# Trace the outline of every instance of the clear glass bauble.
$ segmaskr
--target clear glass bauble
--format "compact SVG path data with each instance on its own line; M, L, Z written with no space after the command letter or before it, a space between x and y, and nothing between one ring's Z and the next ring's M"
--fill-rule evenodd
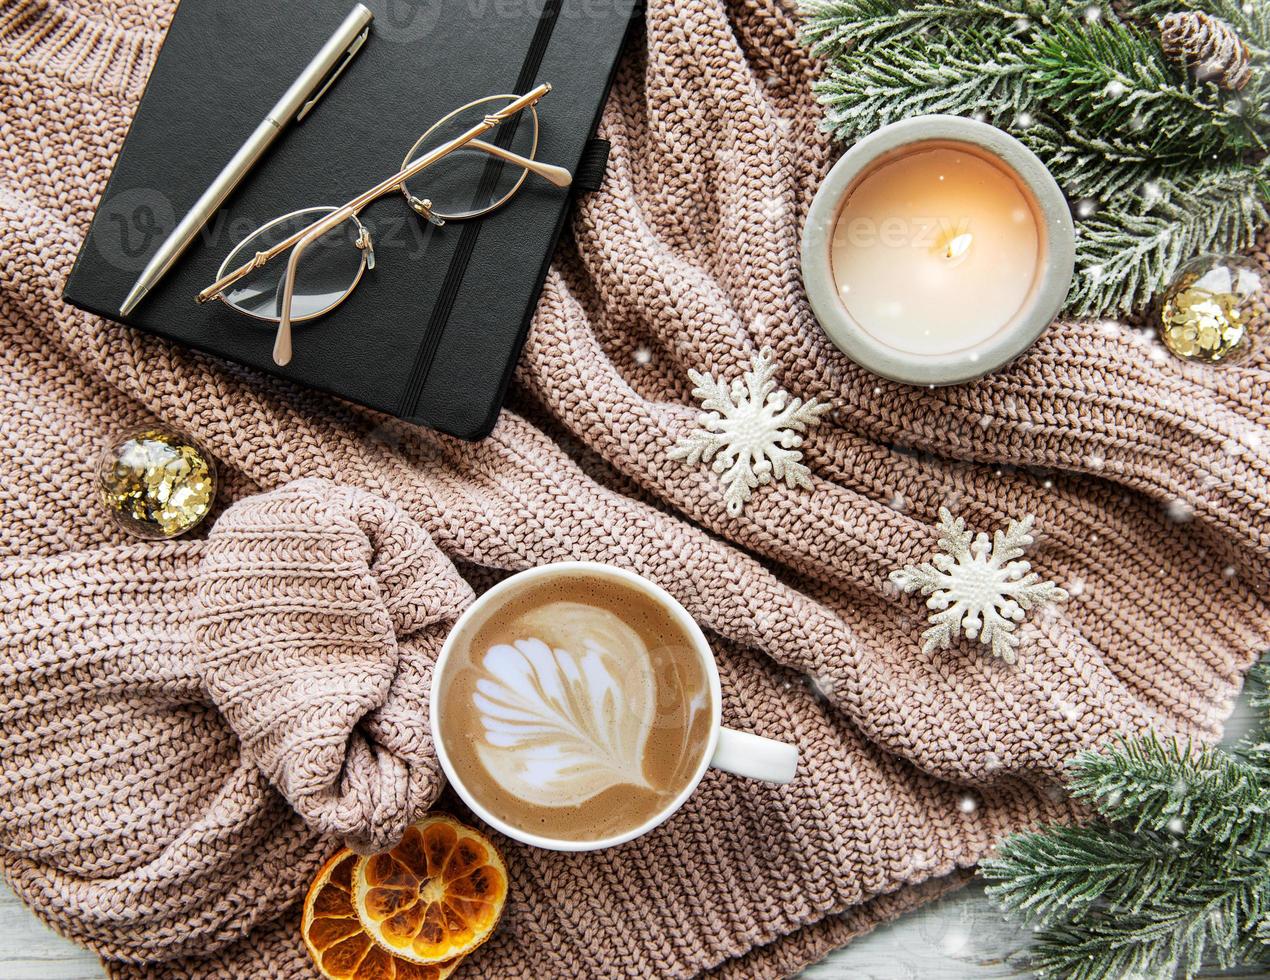
M1234 361L1246 354L1266 328L1267 314L1266 277L1253 261L1239 256L1203 255L1185 264L1161 298L1159 309L1159 329L1162 342L1174 355L1186 360L1212 364Z
M97 467L97 483L102 502L113 519L121 528L138 537L149 539L173 538L194 529L210 512L215 498L217 482L214 460L198 444L183 434L151 426L130 430L115 438L100 457Z

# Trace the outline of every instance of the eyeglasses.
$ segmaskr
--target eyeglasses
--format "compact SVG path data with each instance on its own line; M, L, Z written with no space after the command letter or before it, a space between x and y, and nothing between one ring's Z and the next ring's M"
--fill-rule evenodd
M283 366L292 358L291 324L322 317L345 300L375 262L372 237L357 216L370 202L399 190L411 208L433 225L485 216L508 201L521 187L531 171L558 187L568 186L573 178L568 169L536 161L538 118L535 106L552 88L546 83L523 95L495 95L466 104L432 125L406 154L400 171L340 207L313 207L286 214L263 225L237 245L223 261L215 281L195 297L200 304L216 298L242 314L278 325L272 359ZM514 124L501 128L497 141L487 142L479 137L510 119ZM411 192L410 181L422 187L426 170L427 197ZM270 261L290 249L285 270Z

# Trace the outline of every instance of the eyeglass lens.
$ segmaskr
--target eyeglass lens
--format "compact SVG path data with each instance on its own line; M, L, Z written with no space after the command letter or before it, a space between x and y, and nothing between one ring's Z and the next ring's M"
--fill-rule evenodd
M519 189L527 174L523 168L503 161L476 147L468 145L457 149L409 180L404 188L408 196L431 202L432 210L439 217L449 219L470 218L497 207ZM514 101L516 96L496 96L469 104L445 117L428 130L406 156L403 167L468 131L487 115ZM484 139L527 158L534 159L538 132L536 112L527 108L485 134Z
M312 243L303 253L297 267L292 308L292 318L299 320L319 315L336 306L355 285L362 272L364 254L355 244L362 228L351 217ZM224 291L224 298L229 305L248 315L268 320L280 320L285 262L275 261L253 270ZM241 242L225 260L220 274L249 262L256 253L267 250L334 211L332 207L316 207L286 215L262 227Z

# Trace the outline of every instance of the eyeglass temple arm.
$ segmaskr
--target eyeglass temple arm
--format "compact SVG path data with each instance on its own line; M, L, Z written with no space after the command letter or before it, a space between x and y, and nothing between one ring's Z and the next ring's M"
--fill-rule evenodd
M296 274L300 258L309 245L356 213L363 204L351 202L304 229L295 242L290 254L284 274L281 313L272 354L274 362L280 366L285 366L292 358L291 312Z
M538 174L556 187L566 187L571 184L573 177L570 171L566 168L541 162L520 155L493 144L475 138L469 145L518 166Z

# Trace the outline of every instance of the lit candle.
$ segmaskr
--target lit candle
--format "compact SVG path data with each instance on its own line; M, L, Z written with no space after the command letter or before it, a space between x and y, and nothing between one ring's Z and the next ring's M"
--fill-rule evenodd
M988 125L954 117L920 117L889 126L856 144L829 173L810 210L803 245L804 278L815 313L832 340L857 362L883 376L912 383L945 384L972 379L1007 362L1029 346L1059 310L1070 284L1074 261L1074 234L1065 198L1037 157L1010 136Z

